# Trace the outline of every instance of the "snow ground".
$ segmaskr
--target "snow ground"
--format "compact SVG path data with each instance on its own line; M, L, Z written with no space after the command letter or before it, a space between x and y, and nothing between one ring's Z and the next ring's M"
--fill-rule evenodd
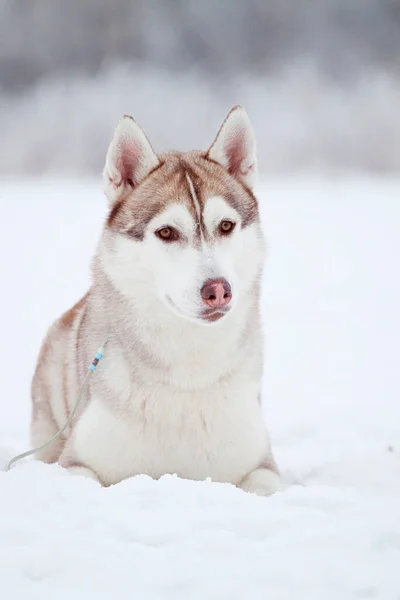
M400 282L400 180L354 177L338 178L303 177L267 181L259 188L270 248L266 271L263 307L267 335L264 392L265 412L286 486L285 491L268 499L251 496L227 485L191 482L168 476L156 482L142 475L107 489L101 489L95 482L71 476L59 467L26 461L8 473L0 472L0 591L5 600L116 598L164 599L329 600L365 599L400 600L400 403L399 398ZM105 204L98 184L91 182L5 181L0 184L1 219L0 224L1 335L0 354L4 390L0 400L0 462L26 448L29 417L29 384L39 344L50 321L75 301L87 286L89 261L103 219Z

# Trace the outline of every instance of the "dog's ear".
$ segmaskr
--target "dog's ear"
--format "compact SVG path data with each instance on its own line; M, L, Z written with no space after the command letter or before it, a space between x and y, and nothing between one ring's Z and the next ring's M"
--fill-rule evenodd
M155 168L159 165L159 161L148 140L142 129L137 124L132 117L125 115L118 124L107 153L105 167L103 173L104 190L111 206L121 194L125 190L127 186L135 187Z
M256 142L254 132L246 112L240 105L236 105L228 114L207 154L208 158L217 162L223 166L230 174L250 188L254 187L257 176Z

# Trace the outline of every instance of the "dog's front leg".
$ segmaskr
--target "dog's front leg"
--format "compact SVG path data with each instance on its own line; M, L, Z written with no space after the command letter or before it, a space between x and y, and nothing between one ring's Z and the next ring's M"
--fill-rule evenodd
M76 475L92 479L100 483L101 483L100 479L94 471L87 466L82 463L77 459L71 451L71 443L67 443L67 445L60 457L58 461L60 465L68 470L72 475Z
M68 467L67 468L70 473L74 475L78 475L83 477L90 478L100 483L101 483L99 479L95 473L90 469L82 465L75 464Z

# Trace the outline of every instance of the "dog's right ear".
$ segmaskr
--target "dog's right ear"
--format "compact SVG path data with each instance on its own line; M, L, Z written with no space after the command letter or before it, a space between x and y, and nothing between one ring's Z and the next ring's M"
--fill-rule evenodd
M107 153L105 167L103 173L104 192L111 206L118 199L123 191L129 186L132 188L136 187L151 171L159 165L159 161L145 134L132 117L125 115L118 124Z

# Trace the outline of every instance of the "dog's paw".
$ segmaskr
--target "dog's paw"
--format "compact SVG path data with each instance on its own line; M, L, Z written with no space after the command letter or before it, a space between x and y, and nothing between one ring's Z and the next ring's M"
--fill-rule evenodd
M68 467L68 471L71 475L75 475L83 477L92 479L100 483L100 482L96 474L88 468L83 466L73 465L75 466L72 466Z
M256 494L260 496L269 496L282 489L279 475L273 471L267 468L257 468L246 476L239 485L240 488L247 492Z

